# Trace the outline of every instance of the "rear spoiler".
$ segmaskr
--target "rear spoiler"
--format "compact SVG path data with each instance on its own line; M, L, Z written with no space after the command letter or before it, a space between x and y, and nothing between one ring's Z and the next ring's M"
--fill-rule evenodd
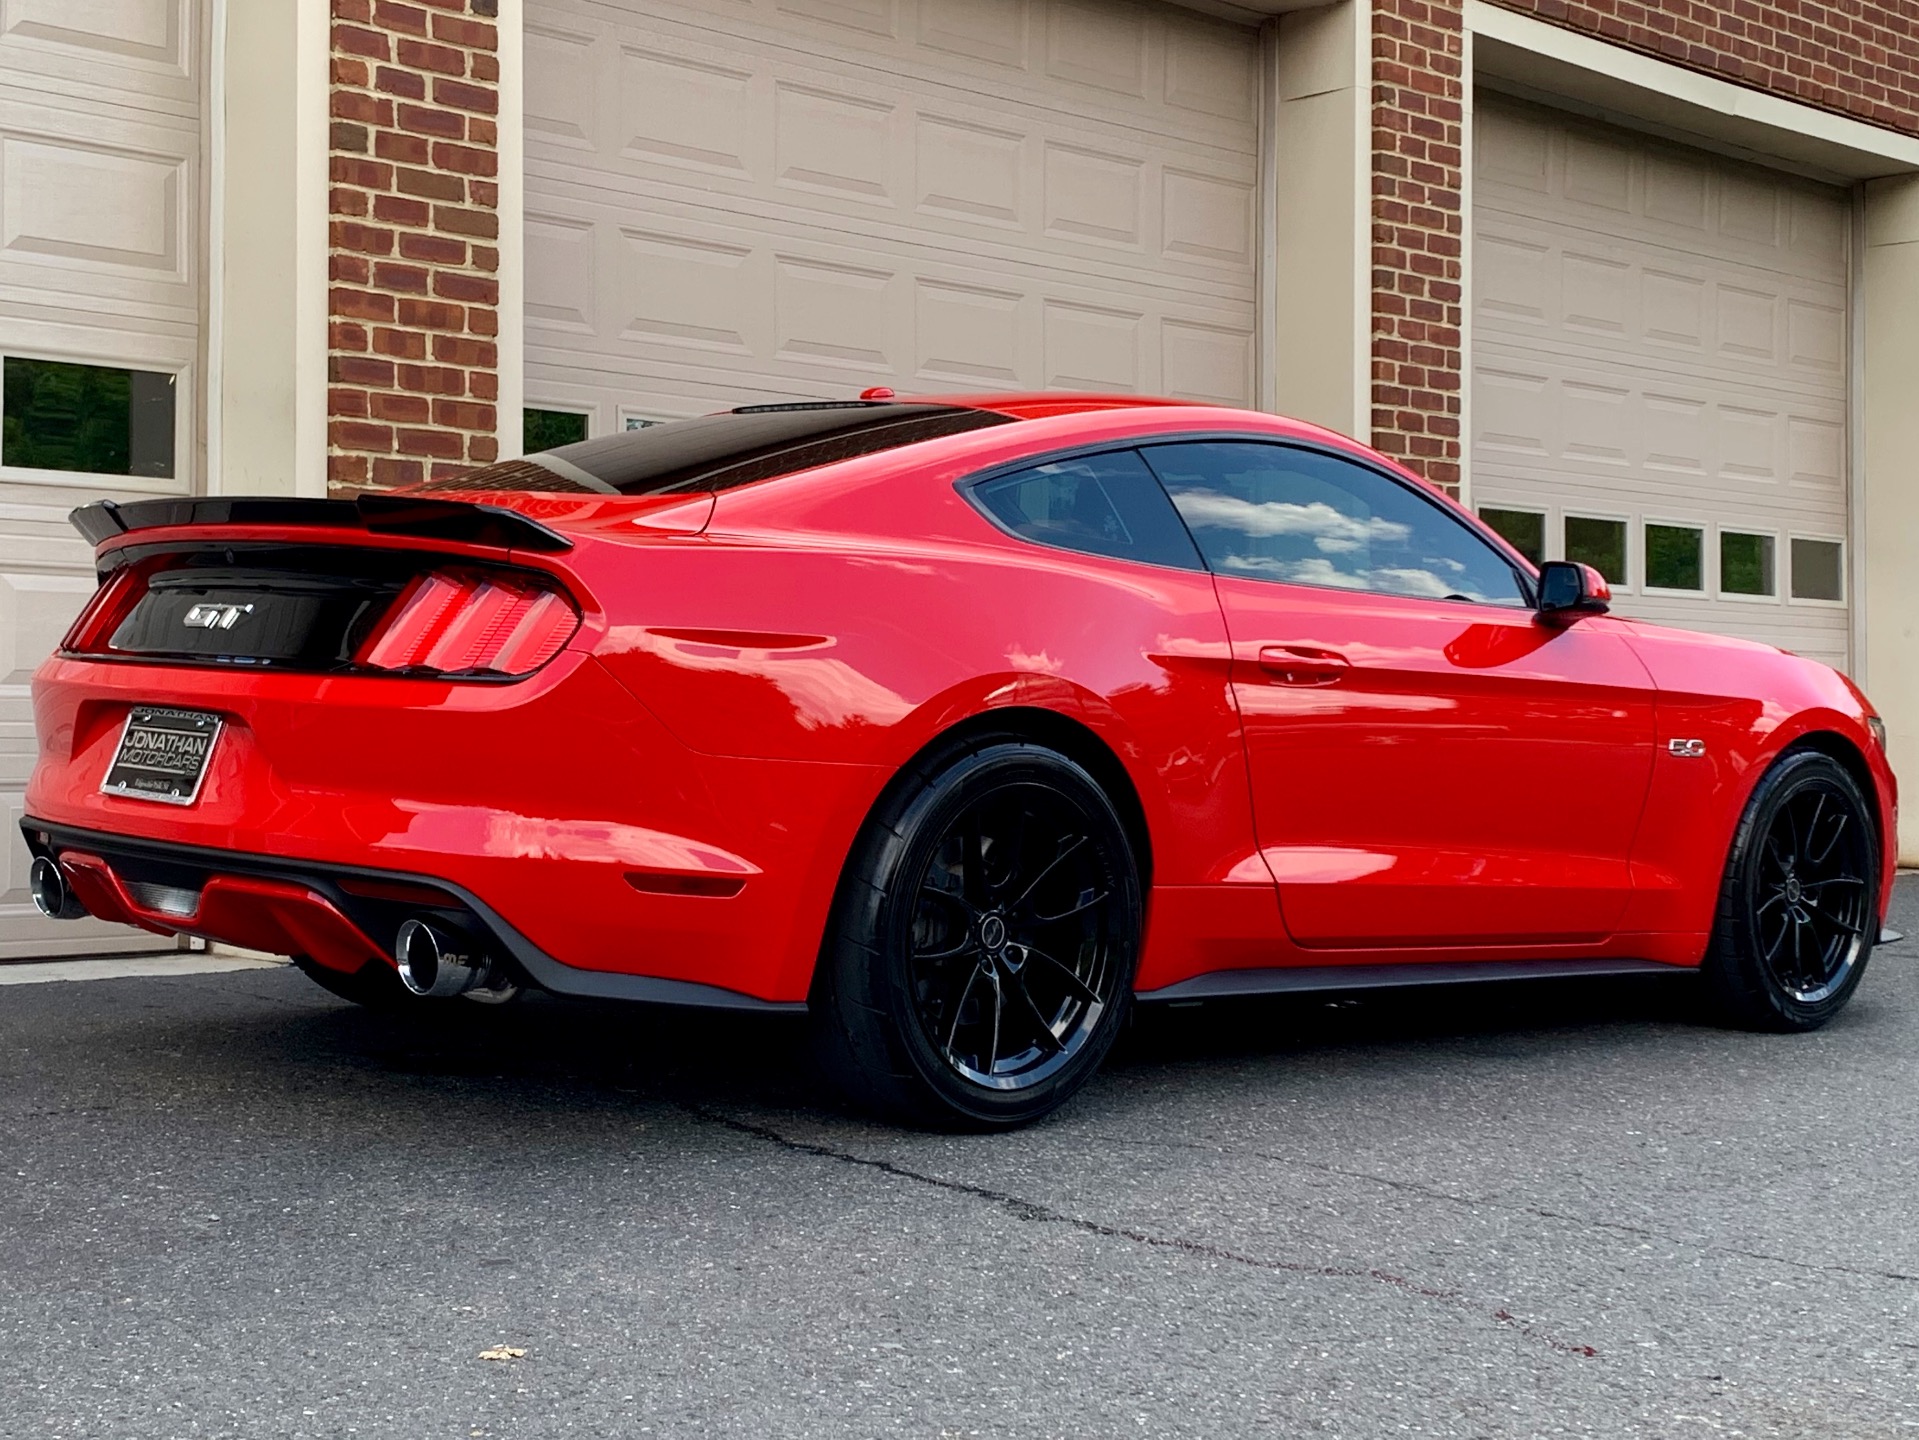
M283 526L363 529L369 532L535 551L571 550L573 541L538 522L505 507L447 499L364 493L351 501L268 497L194 497L150 499L121 504L108 499L75 509L68 519L93 546L116 536L142 529L181 526Z

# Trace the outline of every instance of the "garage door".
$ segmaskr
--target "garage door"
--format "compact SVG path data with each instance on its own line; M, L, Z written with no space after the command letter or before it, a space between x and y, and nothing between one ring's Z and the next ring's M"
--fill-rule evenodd
M1843 666L1848 662L1847 513L1848 202L1842 191L1494 97L1478 105L1475 127L1472 499L1485 515L1534 553L1597 562L1614 580L1618 611L1666 623L1763 640Z
M70 508L106 496L178 493L190 488L201 299L199 242L201 6L186 0L9 0L0 9L0 473L0 800L4 800L4 890L0 892L0 958L143 947L125 927L43 921L31 908L25 884L28 857L15 828L35 750L27 686L32 671L52 649L93 587L91 555L66 522Z
M876 383L914 390L1064 388L1167 393L1245 405L1253 400L1257 70L1254 32L1169 6L1134 8L1109 0L760 0L723 6L649 0L531 0L526 27L528 405L584 413L592 432L744 403L849 395Z

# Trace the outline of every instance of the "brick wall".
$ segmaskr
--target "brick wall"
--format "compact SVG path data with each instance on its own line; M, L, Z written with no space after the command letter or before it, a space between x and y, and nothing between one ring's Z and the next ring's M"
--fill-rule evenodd
M1457 487L1461 458L1461 258L1465 219L1461 204L1461 139L1465 88L1461 0L1373 0L1373 437L1375 445L1447 488ZM1793 0L1496 0L1508 8L1771 93L1906 132L1919 133L1919 2L1851 0L1841 6Z
M1458 0L1378 0L1373 27L1373 237L1372 440L1375 447L1456 493L1461 471L1463 247L1462 175L1464 90L1462 11Z
M329 480L334 492L405 484L493 461L498 455L498 0L332 0L329 295Z

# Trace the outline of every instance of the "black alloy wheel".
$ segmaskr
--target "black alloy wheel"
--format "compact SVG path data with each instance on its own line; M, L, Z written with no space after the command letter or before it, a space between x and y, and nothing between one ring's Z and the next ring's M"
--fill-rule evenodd
M913 1121L986 1127L1025 1123L1060 1105L1089 1077L1116 1038L1130 995L1144 918L1137 869L1124 827L1105 792L1072 760L1027 742L988 740L905 778L883 802L849 865L813 1004L827 1067L855 1099Z
M1872 811L1858 785L1842 766L1822 753L1803 751L1786 755L1763 777L1742 817L1721 896L1720 911L1703 973L1716 1011L1727 1020L1756 1029L1805 1030L1823 1025L1845 1005L1863 976L1877 932L1880 849Z

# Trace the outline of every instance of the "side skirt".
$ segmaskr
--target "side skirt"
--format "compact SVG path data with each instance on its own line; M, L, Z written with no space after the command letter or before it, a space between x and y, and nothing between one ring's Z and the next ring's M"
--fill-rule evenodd
M1554 959L1531 961L1444 962L1256 968L1210 972L1154 990L1135 993L1140 1003L1189 1001L1289 993L1403 987L1531 979L1553 979L1639 975L1696 975L1693 968L1635 959Z

